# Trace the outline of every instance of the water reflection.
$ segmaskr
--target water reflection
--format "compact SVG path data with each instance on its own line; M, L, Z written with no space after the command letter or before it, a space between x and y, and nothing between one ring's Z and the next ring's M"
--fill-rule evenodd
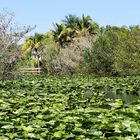
M136 94L132 94L124 92L122 94L121 92L119 93L114 92L111 90L109 90L109 91L105 93L105 97L108 98L113 99L111 100L122 99L123 100L125 104L129 104L140 99L140 96Z

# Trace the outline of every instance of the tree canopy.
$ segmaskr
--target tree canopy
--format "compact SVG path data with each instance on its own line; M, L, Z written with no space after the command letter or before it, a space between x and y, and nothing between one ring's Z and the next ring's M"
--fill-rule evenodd
M140 34L140 29L139 25L133 26L128 27L124 26L121 27L108 25L105 27L100 27L96 22L92 20L90 16L85 16L83 13L82 17L78 17L72 14L65 16L61 23L55 23L54 28L43 35L36 34L33 36L28 38L25 42L22 48L24 50L30 51L38 45L36 44L42 44L44 49L42 64L43 68L48 72L50 71L54 74L59 72L62 74L67 73L82 73L93 74L101 76L105 76L138 75L140 74L140 40L139 42Z

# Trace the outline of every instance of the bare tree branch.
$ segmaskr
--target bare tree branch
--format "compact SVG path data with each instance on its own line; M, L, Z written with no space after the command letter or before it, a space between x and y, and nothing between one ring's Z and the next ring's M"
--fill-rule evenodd
M18 49L17 44L24 36L35 28L36 27L25 26L21 27L17 25L14 21L14 14L4 10L1 12L0 13L0 80L4 75L5 74L9 72L7 71L11 71L12 68L15 64L18 59L20 54Z

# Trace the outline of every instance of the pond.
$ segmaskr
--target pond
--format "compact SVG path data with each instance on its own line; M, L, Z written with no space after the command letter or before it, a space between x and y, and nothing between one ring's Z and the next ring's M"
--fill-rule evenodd
M124 104L129 104L140 99L140 95L136 94L126 93L127 92L119 93L118 93L111 91L107 92L106 91L105 97L108 98L112 99L113 101L117 99L122 99L124 102Z

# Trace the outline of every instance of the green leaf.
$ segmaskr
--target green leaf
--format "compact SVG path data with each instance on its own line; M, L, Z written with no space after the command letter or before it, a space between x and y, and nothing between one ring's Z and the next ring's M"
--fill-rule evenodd
M124 102L120 99L116 99L114 103L111 104L112 108L112 109L116 109L122 107L123 103Z
M11 139L13 139L15 135L11 133L9 135L10 140Z
M13 129L15 127L12 125L5 125L0 128L9 129Z
M28 137L32 138L36 138L36 137L34 133L28 133Z
M30 126L26 127L27 126L22 126L22 129L27 132L33 132L34 130L35 129Z
M58 131L56 132L55 132L53 136L57 138L61 138L63 133L62 131Z

